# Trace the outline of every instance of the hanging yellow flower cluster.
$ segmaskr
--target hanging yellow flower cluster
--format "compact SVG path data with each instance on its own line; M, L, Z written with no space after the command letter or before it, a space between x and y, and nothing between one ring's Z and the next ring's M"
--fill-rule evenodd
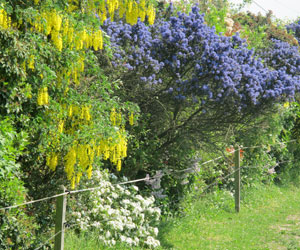
M95 31L93 31L89 33L84 29L76 34L75 37L75 47L77 50L81 50L85 48L91 48L93 47L96 51L100 49L103 49L103 39L102 32L101 30Z
M134 117L133 113L130 113L129 118L129 123L132 127L134 124Z
M126 20L129 24L133 25L137 23L138 17L143 22L145 19L146 14L148 17L148 21L150 25L153 25L155 18L155 9L153 5L152 4L148 4L148 8L146 5L146 1L144 0L139 1L139 3L133 0L120 0L120 3L119 14L122 19L125 13L126 19Z
M56 72L57 78L56 85L57 89L63 87L65 91L65 95L67 93L69 88L68 87L72 79L72 81L75 85L79 85L80 83L80 76L83 71L84 73L85 63L85 53L82 52L78 54L78 56L77 61L75 58L74 61L67 67L63 68L60 72Z
M82 123L82 120L86 121L90 121L91 120L90 109L92 107L88 106L82 106L82 107L75 105L70 105L67 110L67 115L70 120L71 118L71 122L74 123Z
M68 179L71 183L71 188L74 188L79 181L83 173L86 172L89 179L91 177L95 156L100 157L105 160L110 160L111 163L116 166L118 172L121 170L122 161L127 155L127 142L125 128L121 128L122 124L122 117L121 112L117 112L116 109L112 109L110 117L112 125L119 127L116 137L105 138L100 135L98 136L102 139L95 142L94 140L89 143L79 143L78 137L74 139L73 143L70 147L65 155L61 157L62 161L65 166L65 171ZM48 154L46 160L47 164L51 170L55 171L56 167L59 162L59 154L55 152L59 149L59 134L62 133L74 135L81 130L81 125L86 125L90 123L92 119L90 112L90 106L66 105L62 105L65 116L64 120L52 118L57 121L57 132L55 136L50 134L51 140L50 144L53 151ZM133 118L133 114L131 114L132 120Z
M110 120L113 126L118 126L120 127L122 123L122 113L120 112L116 112L116 111L114 107L111 111L110 116Z
M118 133L118 137L116 141L117 142L112 142L112 139L110 138L107 140L101 140L99 145L97 146L96 147L97 156L101 157L105 160L110 160L112 164L113 164L117 167L117 171L121 170L122 159L126 157L127 157L127 140L125 134L125 132L122 128Z
M90 128L94 129L91 107L85 104L81 105L70 104L62 104L64 99L57 96L55 100L61 105L61 111L57 113L54 112L57 106L45 109L45 115L49 114L51 130L47 136L48 143L47 146L46 164L52 171L56 170L58 164L64 165L66 174L72 188L79 182L83 173L86 172L88 177L91 178L93 165L96 156L109 161L120 171L123 159L127 156L127 142L122 113L114 108L111 112L110 117L111 124L115 127L111 129L116 132L108 138L99 132L98 139L95 134L95 142L85 139L90 135L82 129ZM17 28L22 28L24 22L26 27L31 27L31 30L42 35L42 43L45 43L49 37L49 41L59 52L67 49L66 52L71 51L72 62L70 58L57 62L51 69L59 67L54 74L56 85L52 84L51 89L54 87L58 90L57 93L64 93L68 97L66 93L70 83L79 84L81 73L84 72L86 59L87 58L86 49L91 48L96 51L103 49L103 35L102 31L91 24L90 26L85 23L76 23L69 13L61 12L49 7L45 1L33 0L33 4L38 5L32 14L25 16L18 21L19 26L12 24L11 18L4 9L0 9L0 29ZM95 10L99 15L102 21L108 17L113 18L119 8L119 14L125 17L128 22L132 24L136 23L139 17L143 22L147 14L149 22L155 18L155 14L154 7L150 4L150 0L91 0L80 2L91 6L90 10L94 16ZM49 95L50 85L45 85L47 78L43 67L38 67L39 58L37 53L33 53L22 64L25 74L28 69L35 71L35 75L40 76L44 82L38 87L37 94L37 105L41 106L49 104ZM70 140L74 141L70 144L69 148L65 148L64 144ZM130 114L128 123L133 124L133 114ZM75 5L79 5L79 0L69 0ZM85 13L89 10L82 7L81 11ZM57 92L52 91L51 95ZM68 140L64 141L65 136Z
M154 6L151 5L147 10L148 21L150 25L153 25L155 20L155 10Z
M38 32L45 34L46 36L50 35L54 46L60 51L62 51L63 47L68 47L74 49L80 50L94 47L94 50L98 50L103 48L103 38L101 30L94 31L91 29L87 31L86 29L81 30L77 28L75 29L74 25L67 16L57 12L56 10L48 10L41 12L41 16L38 16L33 19L27 20L34 28Z
M43 105L47 105L49 103L49 99L48 88L46 87L42 87L44 88L40 88L38 92L37 100L37 104L40 106Z
M55 171L56 167L58 164L58 160L59 154L55 152L51 152L47 157L46 159L46 163L52 171Z
M92 145L88 144L79 144L75 141L73 145L66 154L64 158L65 170L68 179L71 183L71 188L74 188L76 183L78 183L83 172L87 173L88 178L90 178L92 174L93 162L94 162L95 154L99 157L101 157L105 160L109 160L116 166L118 171L122 170L121 169L122 159L127 156L127 142L126 137L124 131L118 133L118 138L116 142L112 142L112 138L105 140L100 141L99 145L95 145L92 141ZM50 165L58 162L51 163L55 160L52 157L53 153L50 153L49 162L48 166L53 170L56 168Z
M97 13L101 21L103 22L109 17L113 22L115 13L119 8L119 15L121 18L126 17L126 21L132 25L137 23L138 18L140 18L142 22L145 20L145 16L148 15L149 24L153 25L155 17L155 9L151 1L147 0L142 0L138 1L134 0L103 0L101 1L91 0L86 2L87 6L84 7L85 10L93 13ZM69 0L69 7L68 11L71 12L79 8L80 6L79 1Z
M11 17L9 17L7 13L4 9L0 9L0 27L4 28L2 29L7 29L11 27Z
M34 66L35 62L35 58L34 55L30 55L29 59L27 60L28 68L32 70L36 69L35 68L35 64ZM26 67L26 65L24 66ZM24 69L26 70L26 68Z

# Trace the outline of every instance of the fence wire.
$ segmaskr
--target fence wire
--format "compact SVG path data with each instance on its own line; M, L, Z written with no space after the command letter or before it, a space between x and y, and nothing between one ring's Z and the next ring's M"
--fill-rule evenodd
M62 196L69 195L67 194L72 194L89 191L93 191L102 188L101 186L97 187L89 188L78 190L69 191L51 196L42 198L40 199L30 201L19 204L9 206L0 208L0 212L2 210L7 210L15 208L22 206L24 206L35 203L44 201ZM145 178L128 181L117 183L112 185L121 185L140 182L143 181L148 181L152 179L148 174ZM171 174L167 174L170 175L176 172L177 173L186 172L191 170L195 170L195 167L192 167L181 170L170 170ZM203 165L210 163L225 157L223 154L222 156L220 156L202 163L200 163L200 166ZM240 149L246 149L261 148L266 147L263 145L258 145L260 146L246 147L240 147ZM298 140L292 140L286 143L282 142L281 142L273 144L271 145L286 144L291 142L295 142ZM232 153L236 152L236 148L229 152ZM280 162L283 163L285 162Z
M8 210L14 208L21 207L19 206L24 206L35 203L39 202L44 201L66 195L78 193L82 192L91 191L103 188L102 186L97 186L99 187L88 188L79 190L67 191L63 193L39 199L26 202L19 204L14 205L0 208L0 210ZM151 180L152 178L148 176L147 177L140 179L139 179L128 181L112 184L115 185L122 185L134 183Z

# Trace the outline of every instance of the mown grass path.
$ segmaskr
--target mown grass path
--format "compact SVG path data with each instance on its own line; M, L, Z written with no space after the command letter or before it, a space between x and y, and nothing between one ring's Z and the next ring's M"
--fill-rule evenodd
M203 199L194 202L186 212L186 216L179 218L167 223L162 227L160 236L163 249L197 250L210 249L220 249L224 250L239 249L300 249L300 189L295 187L284 187L269 186L265 187L261 187L242 193L243 200L241 204L241 210L239 214L234 213L234 203L233 199L229 194L219 193L213 195L209 195Z
M262 249L267 250L300 249L300 188L292 186L286 187L273 186L263 186L253 187L248 190L242 190L241 212L236 214L234 208L234 199L229 192L222 191L207 195L199 199L192 199L189 205L186 205L185 215L168 221L162 224L159 235L162 246L158 250L166 249L183 250L231 250L235 249L258 250ZM97 241L97 234L93 233L78 238L71 232L67 232L65 250L93 250L100 249L127 250L132 249L139 250L143 248L132 248L121 245L110 247L106 247Z

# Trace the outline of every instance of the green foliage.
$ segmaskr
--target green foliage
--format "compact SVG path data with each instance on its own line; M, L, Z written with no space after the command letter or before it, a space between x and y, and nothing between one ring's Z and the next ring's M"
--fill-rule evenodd
M205 13L205 20L209 26L214 26L216 30L216 33L221 33L225 34L226 32L226 26L225 19L228 15L229 11L226 5L221 8L217 8L214 4L210 4L207 11Z
M13 127L12 123L9 119L1 117L0 126L0 208L24 202L25 201L26 191L24 184L21 180L22 174L20 170L20 165L16 162L17 158L21 156L23 150L27 143L27 135L23 132L17 133ZM34 220L26 215L26 210L21 208L22 209L14 209L6 211L0 209L0 249L16 249L20 248L25 249L32 243L35 238L32 234L35 227Z
M1 187L0 195L1 199L1 206L4 206L44 197L59 192L58 188L61 184L73 189L83 173L91 175L94 158L103 159L103 155L96 153L96 146L100 146L100 141L104 141L111 146L108 151L120 143L121 138L126 147L128 133L124 129L132 112L136 120L138 116L138 107L128 102L121 102L114 94L120 82L111 83L100 69L98 60L95 56L96 51L102 48L102 32L98 29L102 21L97 18L93 11L86 11L63 1L27 1L23 2L9 1L0 1L1 18L0 25L0 71L1 75L0 84L0 116L7 116L12 121L12 125L8 126L3 122L0 127L6 129L0 145L0 169ZM28 229L27 233L39 233L53 226L54 211L55 207L52 202L43 202L26 207L26 214L30 216L31 224L38 223L40 227ZM76 151L75 163L67 165L66 155L75 147L81 148L77 145L84 146L86 150ZM116 161L112 162L113 154L109 153L105 164L115 171ZM118 125L112 123L110 116L113 109L117 110L118 118ZM17 219L26 226L27 217L21 208L15 211L25 220ZM79 164L80 158L79 153L86 157L85 165ZM17 238L11 238L12 244L21 244ZM5 216L7 224L11 217ZM106 57L105 52L97 52ZM25 147L24 152L20 155L20 151ZM28 142L24 140L26 133ZM69 111L73 107L73 114ZM88 156L87 149L91 149ZM107 36L104 41L108 41Z
M257 50L267 48L271 43L271 39L275 39L290 43L292 45L298 45L297 41L293 35L288 33L285 26L282 24L272 20L272 13L270 12L264 16L260 14L257 15L249 12L247 13L241 13L243 12L233 15L232 18L235 21L236 31L239 31L242 37L246 39L249 47L254 48Z

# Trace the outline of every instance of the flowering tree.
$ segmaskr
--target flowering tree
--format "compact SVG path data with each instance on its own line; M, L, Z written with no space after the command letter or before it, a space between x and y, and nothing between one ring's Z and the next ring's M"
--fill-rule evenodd
M300 81L299 74L292 74L286 67L276 68L270 68L260 59L256 57L253 50L249 50L246 43L237 34L231 37L226 37L216 34L214 28L209 27L205 24L204 15L199 13L199 9L195 6L189 14L170 15L167 19L157 19L154 25L149 27L139 21L136 25L131 26L121 21L104 23L104 29L111 38L112 45L115 49L112 64L121 74L114 71L114 75L122 80L123 86L121 95L128 100L138 103L144 115L143 119L148 121L147 125L151 132L152 138L158 138L156 147L153 151L159 151L162 157L166 157L175 145L186 145L185 141L194 142L198 140L210 143L226 133L229 126L239 127L248 123L255 117L271 110L274 103L279 101L293 98L295 93L299 88Z
M120 172L122 161L126 156L128 134L124 128L126 123L132 123L134 119L133 114L138 110L136 106L129 103L120 103L117 99L112 97L114 84L109 82L99 67L94 52L104 49L103 44L107 42L99 28L105 19L113 20L115 14L125 18L128 23L135 24L138 18L145 19L149 23L153 23L155 19L155 10L153 4L147 0L137 1L131 0L47 1L43 0L25 1L8 1L0 0L0 53L1 57L0 70L1 74L0 87L0 117L10 117L17 132L25 131L29 134L26 149L18 159L21 166L20 176L28 190L27 196L31 199L36 199L58 192L57 188L61 183L73 189L80 182L80 178L85 174L91 178L93 168L101 166L101 162L109 160L112 165ZM53 221L51 214L53 207L46 203L37 205L33 214L39 217L37 221L48 229ZM18 248L17 241L11 243L5 238L0 244L3 249ZM11 205L13 200L0 200L1 206ZM3 181L9 183L11 176L5 177ZM24 197L21 191L15 195ZM12 229L16 235L19 230ZM3 223L3 227L11 227ZM1 215L1 219L7 215ZM12 238L11 234L6 236Z

